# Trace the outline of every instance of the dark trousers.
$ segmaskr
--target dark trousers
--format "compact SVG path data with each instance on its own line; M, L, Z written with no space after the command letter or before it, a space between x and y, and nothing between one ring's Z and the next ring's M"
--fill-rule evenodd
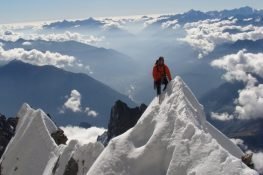
M154 86L157 90L157 95L160 95L161 93L161 85L164 84L165 85L163 89L163 92L166 88L168 83L167 77L162 78L161 80L157 81L154 82Z

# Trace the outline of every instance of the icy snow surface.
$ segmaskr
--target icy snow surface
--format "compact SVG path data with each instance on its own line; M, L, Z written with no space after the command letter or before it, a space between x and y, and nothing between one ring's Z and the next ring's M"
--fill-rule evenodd
M136 125L125 133L113 139L100 155L90 169L87 175L182 175L256 175L257 173L243 164L240 158L243 154L241 150L236 146L225 136L206 121L203 108L198 102L190 90L180 78L176 77L173 81L170 82L165 93L162 94L162 101L160 105L157 97L153 100Z
M104 148L101 143L95 143L81 144L77 141L73 140L67 145L63 145L57 146L50 134L57 130L56 126L46 114L40 109L36 110L32 109L28 104L24 104L21 108L17 115L20 118L16 129L16 133L10 142L1 160L1 175L63 175L67 164L71 157L78 163L78 170L77 175L81 175L86 174L90 167Z

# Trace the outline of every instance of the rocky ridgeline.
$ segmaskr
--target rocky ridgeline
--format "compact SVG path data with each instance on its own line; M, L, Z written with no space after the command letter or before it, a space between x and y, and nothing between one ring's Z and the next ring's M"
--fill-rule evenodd
M0 157L1 157L5 150L9 142L14 135L15 134L15 130L18 120L18 118L6 118L4 115L0 114Z

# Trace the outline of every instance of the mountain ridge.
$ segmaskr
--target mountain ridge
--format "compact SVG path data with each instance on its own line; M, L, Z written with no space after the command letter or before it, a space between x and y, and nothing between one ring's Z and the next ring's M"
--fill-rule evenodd
M51 66L36 66L18 61L14 61L4 66L0 67L0 81L2 84L0 88L1 104L0 110L8 116L12 116L15 109L18 109L21 104L25 102L31 103L32 106L43 109L55 117L55 121L60 125L67 125L65 124L77 125L81 122L87 122L94 125L107 127L108 115L108 111L110 110L111 106L116 100L121 99L131 105L136 105L129 98L121 94L109 87L83 73L73 73ZM66 110L64 114L59 112L63 106L67 99L65 96L69 96L71 91L75 89L80 93L82 97L80 102L83 108L88 107L98 112L100 116L96 117L88 117L86 113L82 112L71 112L70 110ZM76 117L71 117L72 114ZM105 105L101 105L102 102Z
M117 174L122 173L127 175L132 174L158 175L163 174L172 175L193 174L205 174L209 175L234 174L257 174L256 172L247 168L241 162L240 158L243 154L241 150L236 146L225 136L206 121L202 106L198 102L189 89L178 76L168 84L167 91L162 96L161 104L160 105L158 97L155 98L141 117L135 126L123 134L111 140L109 144L100 155L86 175ZM223 159L218 160L218 156Z

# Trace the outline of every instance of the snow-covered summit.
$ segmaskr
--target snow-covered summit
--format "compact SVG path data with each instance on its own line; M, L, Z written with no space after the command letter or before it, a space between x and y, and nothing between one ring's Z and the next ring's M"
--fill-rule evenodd
M17 115L18 119L18 123L16 129L16 133L9 143L0 161L0 175L42 175L40 174L48 175L60 175L72 172L67 168L73 166L78 167L74 174L79 175L87 172L91 166L103 149L103 145L99 143L80 144L77 140L73 140L67 145L57 145L51 135L58 130L57 126L53 122L41 109L35 110L31 108L28 104L23 104Z
M178 175L230 175L234 174L245 175L256 175L257 173L246 166L240 159L243 154L241 150L236 146L225 136L206 121L203 108L196 99L187 86L178 76L170 82L165 93L161 95L162 101L160 105L157 96L151 103L135 126L123 134L113 139L101 154L90 169L87 175L123 174L128 175L161 175L165 174Z
M42 110L32 110L28 104L24 104L21 108L17 115L19 119L16 129L16 134L11 140L2 158L2 175L13 174L37 174L44 171L46 165L56 148L56 144L53 140L50 135L53 132L57 130L57 128L54 123L50 120ZM29 163L25 166L26 161Z

